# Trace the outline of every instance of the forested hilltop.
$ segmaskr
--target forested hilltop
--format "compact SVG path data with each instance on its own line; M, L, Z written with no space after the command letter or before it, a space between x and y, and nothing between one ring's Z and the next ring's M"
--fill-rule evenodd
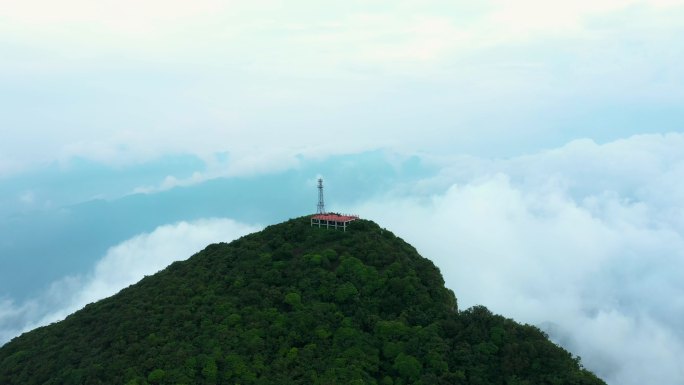
M549 341L539 329L498 316L481 306L458 312L454 294L446 288L439 270L407 243L371 221L353 221L348 232L311 228L307 216L272 226L228 244L212 244L186 261L178 262L111 297L89 305L60 322L23 334L0 348L0 384L307 384L397 384L530 384L605 384L601 380L581 367L577 358Z

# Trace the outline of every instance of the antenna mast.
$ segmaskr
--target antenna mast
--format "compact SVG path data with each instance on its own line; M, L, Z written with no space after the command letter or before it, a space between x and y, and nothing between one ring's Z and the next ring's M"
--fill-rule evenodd
M323 191L323 182L322 178L318 178L318 183L319 197L317 209L317 214L325 214L324 200Z

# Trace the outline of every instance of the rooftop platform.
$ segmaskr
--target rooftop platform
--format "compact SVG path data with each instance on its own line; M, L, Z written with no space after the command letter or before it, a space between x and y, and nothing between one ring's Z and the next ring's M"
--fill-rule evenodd
M323 214L316 214L311 217L311 226L323 227L336 229L340 228L346 231L347 224L357 219L360 219L358 215L341 214L333 213L327 213Z

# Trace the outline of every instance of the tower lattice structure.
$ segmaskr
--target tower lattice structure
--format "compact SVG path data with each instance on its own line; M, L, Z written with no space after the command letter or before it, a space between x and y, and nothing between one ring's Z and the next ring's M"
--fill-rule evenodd
M319 196L317 208L317 214L325 214L324 198L323 191L323 182L322 178L318 178L318 186Z

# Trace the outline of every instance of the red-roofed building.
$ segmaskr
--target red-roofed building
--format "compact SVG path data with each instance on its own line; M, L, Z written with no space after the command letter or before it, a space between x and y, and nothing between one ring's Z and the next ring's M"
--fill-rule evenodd
M360 217L356 215L345 215L333 213L326 213L324 214L316 214L311 217L311 226L330 228L337 229L339 228L346 232L347 224L359 218Z

